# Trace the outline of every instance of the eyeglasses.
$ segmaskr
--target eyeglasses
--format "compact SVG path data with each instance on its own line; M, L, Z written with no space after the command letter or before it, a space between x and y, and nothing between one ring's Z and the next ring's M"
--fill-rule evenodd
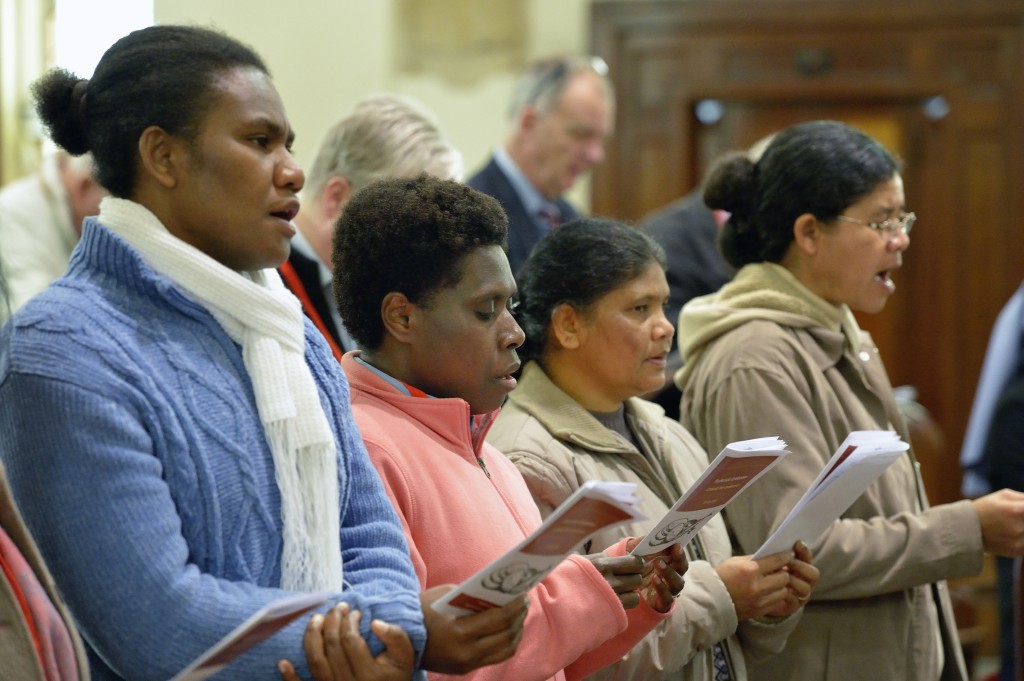
M881 222L869 222L843 215L836 216L836 219L861 225L868 227L880 233L888 235L892 235L901 229L905 234L909 234L916 220L916 215L913 211L894 218L888 219Z

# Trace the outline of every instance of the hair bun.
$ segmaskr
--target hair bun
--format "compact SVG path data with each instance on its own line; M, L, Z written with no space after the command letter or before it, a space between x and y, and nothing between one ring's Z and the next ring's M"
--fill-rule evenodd
M79 155L89 152L90 148L85 131L85 105L89 81L78 77L68 71L58 68L50 71L33 84L32 91L36 101L36 112L51 138L56 144L73 155Z
M749 216L752 210L756 193L756 167L745 152L731 152L717 160L708 172L704 185L704 201L711 209L722 209L739 216Z

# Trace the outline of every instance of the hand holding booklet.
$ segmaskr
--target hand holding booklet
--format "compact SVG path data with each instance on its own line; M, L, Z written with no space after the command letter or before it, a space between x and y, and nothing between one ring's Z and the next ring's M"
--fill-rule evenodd
M753 556L757 559L789 549L799 540L809 545L820 537L887 468L909 449L909 445L901 440L894 431L853 431L847 436L818 476L782 523Z
M632 554L644 556L660 552L677 543L685 546L709 520L752 483L766 473L788 453L785 449L786 443L777 437L766 437L732 443L726 446L658 523L633 550Z
M228 634L174 677L171 681L203 681L221 670L242 653L256 645L299 617L327 602L336 595L335 592L326 591L311 593L299 593L274 601L262 608Z
M636 509L639 499L634 495L636 483L588 481L556 509L537 530L517 546L481 570L433 604L434 609L450 615L457 616L502 606L530 589L544 578L567 556L595 533L625 523L646 518Z

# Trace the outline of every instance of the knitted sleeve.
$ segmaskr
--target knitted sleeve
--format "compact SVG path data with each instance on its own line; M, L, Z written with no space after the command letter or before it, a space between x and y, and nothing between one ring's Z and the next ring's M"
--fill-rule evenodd
M427 642L419 596L420 586L410 558L409 551L398 516L371 461L351 411L348 383L336 360L320 347L310 361L327 397L325 407L331 416L339 451L339 488L341 495L341 541L346 589L342 597L363 612L361 625L374 653L380 652L380 643L368 628L372 619L380 619L403 628L410 637L418 658Z
M7 465L15 498L86 641L110 669L124 679L166 681L259 608L287 594L277 589L257 587L242 575L215 577L190 562L190 550L181 533L181 519L163 476L161 462L152 455L150 436L129 408L75 385L37 376L13 374L0 387L0 427L5 432L0 451ZM274 680L276 661L285 656L304 668L301 621L274 636L274 644L255 647L232 663L242 678ZM38 427L41 415L46 415L46 427Z
M14 495L88 646L92 649L93 678L166 681L261 607L288 594L280 589L280 505L268 449L251 408L251 394L234 344L199 317L193 330L174 319L175 337L155 314L129 331L120 325L117 337L131 342L109 343L105 338L110 328L133 320L108 317L103 323L61 334L61 319L14 331L25 341L8 345L0 369L0 455L7 466ZM324 399L344 399L344 406L333 415L340 437L341 527L346 576L351 586L338 596L366 613L364 624L376 617L404 626L420 651L424 640L416 586L394 515L353 434L346 393L339 389ZM278 681L277 660L289 658L303 677L308 677L302 642L305 616L231 662L232 678Z

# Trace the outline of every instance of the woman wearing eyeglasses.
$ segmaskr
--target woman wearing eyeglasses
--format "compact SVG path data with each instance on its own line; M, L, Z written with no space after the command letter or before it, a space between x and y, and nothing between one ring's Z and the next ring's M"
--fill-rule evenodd
M915 216L905 211L903 183L896 160L874 140L843 123L820 121L791 126L777 135L756 164L740 154L724 157L712 168L704 188L707 205L732 212L720 238L723 255L739 272L717 293L693 300L680 314L680 350L685 363L675 378L683 393L680 418L708 451L717 451L730 441L776 434L788 443L791 455L731 503L725 514L740 552L753 553L788 513L850 430L893 429L910 441L878 352L869 335L859 329L852 312L878 313L895 290L893 278L901 265ZM981 570L983 550L1018 555L1024 548L1024 494L1006 490L978 499L928 508L913 451L891 466L811 548L821 577L802 618L783 651L759 671L759 679L894 679L921 681L968 679L944 580L976 573Z

